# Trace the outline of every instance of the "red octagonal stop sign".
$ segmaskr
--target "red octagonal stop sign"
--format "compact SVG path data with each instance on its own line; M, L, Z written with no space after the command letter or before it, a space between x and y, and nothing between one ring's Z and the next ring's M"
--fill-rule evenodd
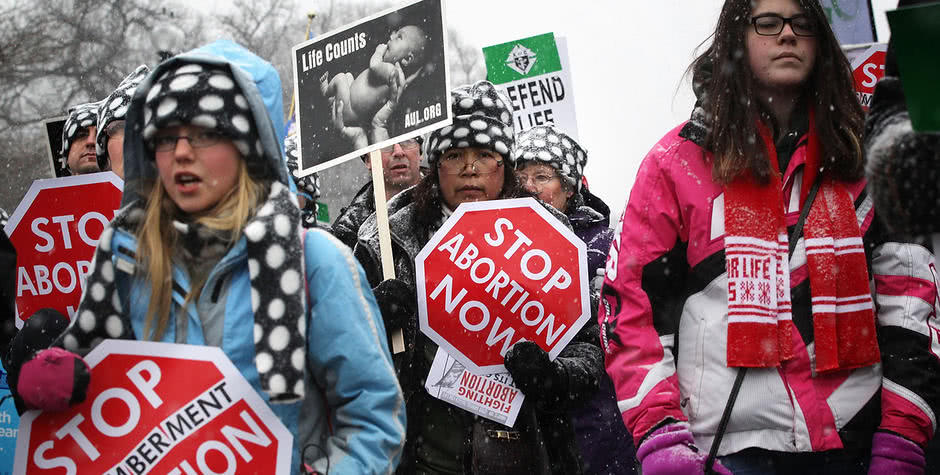
M504 371L504 355L512 345L523 339L537 343L553 360L590 317L585 244L532 198L461 204L455 212L416 257L416 277L420 326L422 331L470 370L480 375Z
M16 301L18 314L16 324L20 328L24 320L41 308L51 307L72 319L80 300L85 278L91 271L90 264L98 238L119 207L122 195L123 181L112 172L92 174L34 181L7 224L5 230L17 252Z
M863 52L854 57L851 63L856 91L857 96L864 110L868 110L875 87L876 83L884 76L887 44L879 43L871 46Z
M290 474L293 436L219 348L214 347L125 340L105 340L85 358L91 369L91 381L86 400L64 412L29 411L21 418L16 450L14 473L53 474L100 473L109 475L155 473L195 474L250 473Z

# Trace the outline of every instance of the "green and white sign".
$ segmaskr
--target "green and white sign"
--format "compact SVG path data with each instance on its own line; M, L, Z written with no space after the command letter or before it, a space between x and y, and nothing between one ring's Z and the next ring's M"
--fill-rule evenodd
M483 48L489 81L495 84L501 84L560 71L562 68L553 32Z
M577 131L573 90L565 40L550 33L490 46L483 48L488 80L504 89L512 103L514 127L517 133L537 125L554 125L577 140Z
M330 220L329 210L327 204L322 202L316 202L316 217L317 221L322 223L329 224Z

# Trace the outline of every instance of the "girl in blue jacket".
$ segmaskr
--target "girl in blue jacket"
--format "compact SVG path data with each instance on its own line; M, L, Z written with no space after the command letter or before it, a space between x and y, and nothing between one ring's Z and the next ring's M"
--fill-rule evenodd
M304 452L305 462L319 473L390 473L398 463L405 433L403 401L387 348L383 323L365 276L348 249L322 230L302 231L300 210L288 187L289 179L277 134L254 81L239 67L216 56L195 52L174 57L158 66L137 89L126 116L125 159L126 184L121 210L101 236L77 315L55 344L22 367L18 389L28 406L45 409L67 408L83 390L73 375L84 368L80 357L64 351L85 354L103 338L140 339L220 347L294 435L292 474L299 470L302 447L316 447Z

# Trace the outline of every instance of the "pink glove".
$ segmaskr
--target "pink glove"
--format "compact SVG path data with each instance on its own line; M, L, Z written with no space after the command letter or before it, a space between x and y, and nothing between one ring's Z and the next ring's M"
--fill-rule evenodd
M687 423L673 423L664 426L650 434L637 450L636 456L642 466L642 475L672 475L699 474L704 473L704 467L707 457L707 453L701 451L694 445L694 439ZM724 467L716 460L713 467L714 473L725 475L733 475L730 471Z
M893 475L920 475L925 473L925 457L923 449L917 444L901 436L888 432L878 432L874 434L872 442L872 453L869 474L876 475L888 474Z
M64 411L72 405L84 401L90 379L89 367L80 356L57 347L39 351L35 357L23 364L18 379L17 390L29 409L38 409L52 411Z

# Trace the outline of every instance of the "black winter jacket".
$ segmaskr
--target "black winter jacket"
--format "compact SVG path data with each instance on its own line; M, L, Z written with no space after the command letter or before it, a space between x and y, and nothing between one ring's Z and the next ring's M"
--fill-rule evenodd
M371 180L361 188L356 194L348 206L342 209L340 213L331 226L331 233L351 249L356 246L358 230L368 217L375 212L374 189Z
M566 398L546 407L525 401L515 427L530 447L534 447L541 454L538 466L533 474L580 474L582 470L569 413L570 409L584 404L595 392L603 372L603 355L599 346L598 325L592 321L561 351L557 360L562 362L568 376L569 391ZM422 429L431 426L440 431L441 437L463 437L463 453L449 454L464 464L464 473L471 473L469 466L472 448L472 435L474 424L492 427L493 423L476 417L461 409L431 397L424 388L431 360L428 356L436 353L437 345L419 331L417 314L409 315L404 329L405 352L392 356L407 405L408 435L398 474L414 474ZM413 197L416 187L402 192L389 201L389 222L397 277L411 288L411 297L416 298L414 259L436 229L414 229L414 215L428 211L418 209ZM382 280L377 224L374 213L360 228L354 253L362 265L372 286L377 286ZM563 215L548 207L561 221L568 223ZM395 325L384 315L389 333Z
M922 133L913 130L907 107L898 67L894 59L893 44L890 44L886 60L885 75L876 85L865 127L864 144L866 163L866 172L876 208L880 211L878 215L889 230L910 235L918 235L940 232L940 133ZM901 0L897 6L901 7L930 2L922 0Z

